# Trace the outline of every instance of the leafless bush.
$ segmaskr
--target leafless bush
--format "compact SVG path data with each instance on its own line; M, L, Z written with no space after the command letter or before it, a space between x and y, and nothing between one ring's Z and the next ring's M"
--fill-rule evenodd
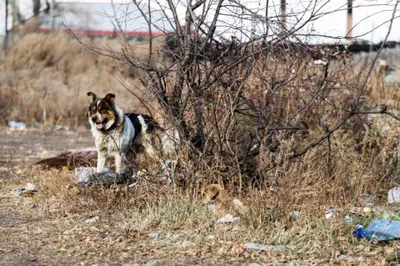
M223 1L189 1L185 8L185 15L180 18L175 4L169 0L165 4L150 1L132 2L147 23L150 33L157 28L150 10L155 6L164 11L164 20L174 28L164 45L154 49L155 39L148 40L148 57L144 58L135 53L139 48L122 39L123 50L118 51L97 46L80 40L84 45L97 52L125 63L138 69L140 73L139 77L145 88L154 95L167 120L177 128L187 148L185 152L191 160L187 161L187 170L197 172L195 179L202 182L217 181L242 186L265 185L284 184L291 172L300 169L294 183L297 189L323 184L327 179L338 178L336 185L344 194L340 196L335 188L336 199L351 191L359 190L345 182L341 173L345 158L337 155L341 151L335 146L336 136L333 132L340 131L340 135L353 135L351 145L346 146L346 153L360 155L365 147L365 137L372 128L366 114L388 114L399 119L384 106L378 107L371 102L371 92L376 90L369 82L376 61L383 45L372 62L363 61L355 62L349 59L337 59L338 51L322 51L320 47L304 45L301 30L307 23L326 15L321 10L326 3L310 2L308 7L301 14L289 13L284 21L279 15L268 14L268 8L263 12L246 7L237 1L229 1L229 6ZM237 27L234 22L239 19L251 21L251 29ZM229 38L227 32L237 32L244 38L240 41L235 37ZM365 156L362 165L372 163ZM391 25L396 14L393 10ZM310 175L315 172L321 179ZM119 26L118 18L114 23ZM357 195L368 188L363 188Z

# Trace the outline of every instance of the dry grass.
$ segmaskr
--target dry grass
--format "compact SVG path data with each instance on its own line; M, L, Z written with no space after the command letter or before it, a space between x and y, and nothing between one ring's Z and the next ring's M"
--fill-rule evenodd
M147 112L140 100L133 96L125 89L125 85L134 89L143 100L151 103L152 99L147 97L140 82L135 77L137 73L130 67L110 58L92 52L70 37L62 35L54 35L28 34L11 46L5 58L0 61L0 67L3 74L0 78L0 95L1 123L13 120L22 121L31 125L37 122L50 126L58 124L76 127L85 121L85 114L88 103L87 91L95 91L99 96L111 92L116 94L119 105L128 112L136 111ZM94 45L109 47L122 47L117 41L97 40Z
M384 212L396 212L395 207L386 205L387 189L399 185L398 136L400 122L384 116L354 117L322 144L313 148L303 156L289 160L283 160L295 151L299 151L317 139L338 122L359 92L365 73L354 75L356 64L342 65L338 62L329 73L322 93L324 100L318 99L289 123L307 125L295 133L280 132L270 135L261 133L260 154L244 162L237 160L252 143L250 136L259 122L240 114L231 118L232 109L211 104L206 106L207 119L205 125L207 136L206 152L199 154L198 161L190 160L185 152L180 153L175 185L162 185L152 171L139 179L138 185L133 188L119 186L109 189L76 187L73 172L57 170L24 169L19 175L25 176L24 181L0 179L1 203L0 217L7 215L16 219L1 229L0 253L12 264L32 253L43 264L102 264L142 263L157 260L160 265L183 261L187 264L210 264L255 262L276 264L353 264L339 257L345 255L363 259L366 265L399 263L397 244L393 242L383 246L353 239L350 235L357 221L366 224L372 219L381 218ZM10 120L22 120L28 123L40 122L76 125L82 123L87 102L86 91L94 91L99 94L114 91L117 95L117 101L126 111L139 110L139 101L130 95L114 77L119 75L125 84L139 84L130 74L133 70L110 59L89 52L72 40L61 36L26 35L24 41L12 47L0 66L7 73L0 78L0 103L3 122ZM322 77L320 71L295 58L289 64L267 65L272 69L262 70L260 62L254 63L254 74L243 83L244 95L267 116L268 126L276 125L289 114L299 109L314 91ZM199 202L201 187L214 183L222 184L232 197L239 196L249 209L234 224L217 224L217 217ZM363 94L368 107L378 103L386 103L395 111L399 109L396 88L375 83L374 79L368 83L368 91ZM36 183L38 190L32 198L14 198L9 196L10 189L28 182ZM227 106L244 104L236 102L232 93L210 91L211 102L215 98ZM242 243L253 242L282 247L278 250L258 252L244 250ZM375 196L373 212L352 214L350 209L366 207L365 193ZM288 81L276 91L264 84L265 70L277 80ZM336 214L334 219L324 219L327 207L334 207ZM101 215L99 223L87 224L83 221L95 215ZM147 234L153 232L161 233L161 239L150 240ZM354 219L349 225L343 221L348 214ZM320 120L326 113L325 127ZM279 143L279 148L271 149L273 143ZM300 212L299 217L293 217L293 211ZM18 249L22 251L23 256L15 255ZM37 204L38 208L31 209L32 204ZM139 88L135 93L143 96ZM222 134L218 136L216 124Z
M160 185L151 180L141 180L136 188L117 187L110 189L79 188L74 186L73 176L72 172L45 171L27 169L20 173L29 177L22 182L5 182L1 190L2 196L2 213L7 213L13 221L13 225L5 225L2 229L1 245L4 261L14 264L26 262L27 257L34 258L41 264L65 263L70 264L82 263L86 264L101 263L113 264L158 262L164 265L175 265L181 261L195 265L206 265L212 263L243 263L256 262L260 263L285 264L291 262L299 265L342 263L346 265L350 262L340 258L342 254L362 259L366 265L390 264L398 261L398 249L395 242L382 246L352 239L350 235L355 223L345 224L344 219L354 205L336 209L335 219L325 220L324 214L327 204L293 206L300 211L300 216L292 219L288 223L281 219L273 219L274 208L279 208L274 199L274 191L249 191L245 198L251 212L242 216L239 222L232 224L217 224L215 216L199 202L199 190ZM8 193L16 186L27 181L35 183L38 190L33 197L11 198ZM352 215L355 220L366 222L393 208L375 206L373 214L359 215ZM272 246L272 250L259 252L245 250L242 245L248 241ZM85 220L98 214L102 218L98 223L86 224ZM154 232L160 233L160 239L150 239L147 235ZM13 255L11 251L17 249L18 253ZM31 209L33 204L39 207Z

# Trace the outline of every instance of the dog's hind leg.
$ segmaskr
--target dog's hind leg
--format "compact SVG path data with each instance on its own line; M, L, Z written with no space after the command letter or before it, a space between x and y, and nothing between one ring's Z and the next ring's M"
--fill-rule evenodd
M97 173L99 173L103 172L104 166L105 166L106 156L100 152L98 153L97 166Z

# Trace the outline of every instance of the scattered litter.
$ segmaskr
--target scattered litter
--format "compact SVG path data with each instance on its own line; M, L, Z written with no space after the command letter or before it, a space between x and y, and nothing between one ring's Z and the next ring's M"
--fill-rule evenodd
M91 218L86 220L85 222L88 223L94 223L100 221L101 217L99 216L95 216Z
M168 184L170 184L174 182L174 165L172 161L172 160L169 160L169 159L164 162L161 161L161 167L164 171L165 178L168 182Z
M233 215L229 214L226 215L217 220L217 223L232 223L237 221L241 219L238 217L234 217Z
M329 207L325 213L325 217L326 219L330 219L334 218L335 214L334 209L333 207Z
M209 204L208 206L207 204L207 209L211 211L212 213L216 214L216 205L214 204Z
M327 61L326 61L319 59L314 61L314 65L327 65Z
M367 214L367 213L371 213L372 211L373 210L369 207L364 207L363 210L363 212Z
M370 207L374 205L376 201L377 200L375 196L368 192L361 195L362 204L363 202L364 206L368 206Z
M62 130L67 131L69 131L70 127L69 126L61 125L56 125L55 129L58 131Z
M290 216L294 218L300 217L301 214L300 211L294 211L290 213Z
M26 259L26 261L30 263L33 262L37 262L37 258L29 256L27 256Z
M10 130L14 131L17 130L19 131L26 130L26 124L22 122L10 121L8 124L9 131Z
M35 203L31 205L31 209L34 209L39 207L39 205Z
M152 239L156 239L160 238L160 236L161 234L157 232L153 232L155 233L150 233L149 232L148 237Z
M353 222L353 218L348 215L346 215L345 218L345 223L347 224L351 224Z
M284 247L279 245L266 245L254 243L245 243L243 246L243 248L251 250L262 251L271 251L282 252L284 249Z
M15 196L25 196L32 195L34 191L35 192L36 192L35 185L31 183L27 183L27 185L23 187L16 188L13 192L12 194Z
M364 261L364 257L362 256L356 257L344 255L340 255L338 258L338 260L342 261L351 262L362 262Z
M400 238L400 221L387 220L381 219L383 220L375 220L370 223L366 229L361 225L357 225L357 229L353 231L352 235L358 238L364 238L370 241L388 241L398 239Z
M388 202L391 203L399 203L400 201L400 187L395 187L391 189L388 192Z
M138 185L138 181L136 181L131 184L127 186L130 188L132 188Z

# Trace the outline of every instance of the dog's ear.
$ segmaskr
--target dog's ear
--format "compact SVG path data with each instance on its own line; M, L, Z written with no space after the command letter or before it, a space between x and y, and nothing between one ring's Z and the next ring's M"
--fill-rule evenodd
M97 98L96 94L92 93L94 92L89 92L88 91L87 96L91 96L92 98L92 102Z
M216 200L218 197L220 193L220 191L218 190L216 191L215 192L215 193L211 199L212 200Z
M109 93L103 98L109 103L109 104L113 106L114 104L115 98L115 94Z

